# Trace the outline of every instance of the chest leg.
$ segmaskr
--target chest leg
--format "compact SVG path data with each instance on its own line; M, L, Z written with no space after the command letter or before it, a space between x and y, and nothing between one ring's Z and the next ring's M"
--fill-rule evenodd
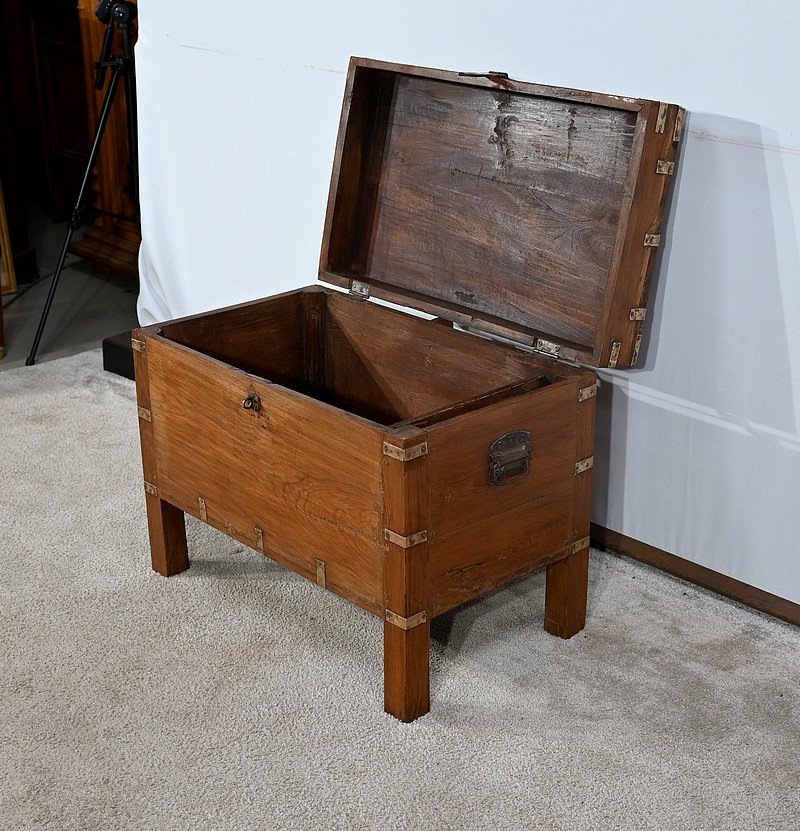
M546 574L546 594L544 627L549 633L567 639L584 629L587 603L589 548L587 547L548 566Z
M403 722L410 722L427 713L430 709L429 690L429 643L430 623L426 621L406 631L387 620L384 624L384 703L385 711Z
M146 493L146 501L152 568L162 576L172 576L189 568L189 562L185 529L185 520L183 511L155 495Z

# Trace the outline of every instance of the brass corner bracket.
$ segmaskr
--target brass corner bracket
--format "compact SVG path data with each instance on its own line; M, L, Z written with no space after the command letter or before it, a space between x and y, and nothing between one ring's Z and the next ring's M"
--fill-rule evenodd
M584 549L589 547L590 543L590 536L585 536L572 544L571 549L571 553L574 554Z
M404 536L388 529L384 529L384 539L391 543L403 548L409 548L422 543L427 542L428 538L427 530L423 530L409 536Z
M387 456L404 462L413 460L428 454L428 445L427 440L421 443L407 448L402 448L385 441L383 444L383 453Z
M386 608L385 613L385 621L405 631L407 631L427 621L427 611L420 612L407 618L400 615Z

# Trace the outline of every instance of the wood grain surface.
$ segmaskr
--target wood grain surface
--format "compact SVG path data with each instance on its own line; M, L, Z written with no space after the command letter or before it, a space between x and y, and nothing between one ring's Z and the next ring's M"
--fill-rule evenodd
M513 348L501 347L486 340L434 325L423 319L330 292L325 337L325 385L329 400L386 425L423 416L509 384L558 372Z
M429 693L429 648L430 626L428 558L428 543L424 542L405 548L389 541L384 541L384 588L386 608L408 619L421 612L428 612L428 619L405 631L389 621L384 621L384 702L386 711L402 721L409 722L428 712L430 704ZM427 480L428 459L425 455L406 462L385 455L382 464L384 503L383 523L385 527L403 536L408 537L428 528L429 514L428 508L429 496ZM428 438L423 431L409 427L386 434L385 439L401 447L417 445Z
M545 629L552 634L568 639L584 628L587 608L589 549L588 545L564 559L548 565L546 581ZM592 467L574 476L572 489L573 519L570 538L572 543L584 540L589 536L593 471ZM576 463L594 456L596 396L577 404L574 458Z
M144 490L145 483L158 489L159 482L157 457L153 432L152 413L148 364L145 353L132 349L136 382L137 404L140 409L139 426L143 473L143 489L146 507L151 553L152 568L163 576L168 577L186 570L189 566L184 513L172 504L162 499L159 494ZM131 336L143 344L146 340L140 330L134 330ZM150 418L143 418L142 410L149 414Z
M577 398L574 382L566 381L536 390L430 427L428 476L431 492L430 512L433 529L433 552L439 538L459 529L489 518L501 516L511 509L533 502L559 490L564 483L573 484ZM497 439L518 429L531 432L530 470L528 474L499 486L489 486L489 447Z
M575 458L579 418L578 390L594 381L591 373L574 369L569 379L507 399L429 428L430 542L431 607L436 615L548 563L568 556L573 539L576 483ZM498 486L488 484L489 447L495 439L519 429L531 432L531 452L529 473Z
M315 580L317 558L327 563L327 588L344 595L377 614L384 614L381 563L381 482L382 432L357 418L276 385L268 383L158 337L150 337L147 346L155 453L161 494L169 502L215 525L257 549L257 528L262 531L264 554ZM260 411L243 409L243 400L252 392L260 397Z
M345 287L355 279L368 284L376 296L486 328L506 327L511 337L534 344L538 337L558 343L563 356L593 365L610 365L613 342L621 343L615 366L632 366L642 322L628 318L632 308L644 308L655 249L644 244L644 234L659 234L671 176L657 173L657 162L675 163L679 107L656 102L525 83L510 79L478 77L357 58L351 61L335 157L320 263L320 279Z

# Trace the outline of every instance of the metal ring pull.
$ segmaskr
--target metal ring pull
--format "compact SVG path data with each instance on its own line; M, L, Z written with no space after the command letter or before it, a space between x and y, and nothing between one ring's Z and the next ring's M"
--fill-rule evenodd
M245 398L242 403L242 407L246 410L251 410L258 412L261 406L260 397L255 393L251 391Z

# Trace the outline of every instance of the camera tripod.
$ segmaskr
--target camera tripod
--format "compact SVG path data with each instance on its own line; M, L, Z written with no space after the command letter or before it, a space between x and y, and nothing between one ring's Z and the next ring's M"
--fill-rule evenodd
M94 213L134 222L139 220L137 115L135 84L135 70L130 26L137 16L137 6L126 0L100 0L93 12L106 27L100 58L94 65L96 71L95 88L101 90L105 84L107 70L111 69L111 75L92 142L86 167L75 204L68 219L65 238L30 352L26 360L27 367L33 365L71 242L75 231L81 227L84 212L87 208L84 203L92 172L97 160L103 136L121 79L124 81L127 131L129 151L129 184L125 189L134 204L134 215L127 216L97 209L89 209ZM122 55L112 55L114 36L118 28L122 39Z

